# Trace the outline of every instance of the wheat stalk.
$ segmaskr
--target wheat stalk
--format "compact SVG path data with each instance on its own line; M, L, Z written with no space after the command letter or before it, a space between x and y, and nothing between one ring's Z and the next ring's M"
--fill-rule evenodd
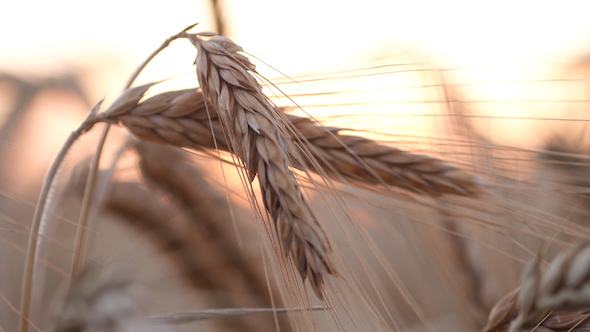
M56 176L67 153L79 137L92 129L99 119L96 115L102 103L102 99L94 106L80 126L69 135L66 141L60 149L45 177L35 210L30 230L27 249L27 253L25 259L25 268L23 274L23 284L21 296L21 318L19 331L24 332L28 332L30 308L32 291L32 284L38 245L42 238L38 236L42 224L45 211L45 207L50 198L50 192ZM138 103L145 93L154 83L148 84L125 90L113 103L107 110L107 112L117 113L119 109L125 109ZM79 253L82 246L83 232L85 228L85 219L89 209L82 207L80 224L75 247L77 248L71 272L72 279L76 276L79 265ZM96 166L98 162L98 156L93 160ZM94 173L89 182L94 183ZM90 203L89 198L83 201Z
M334 127L325 127L309 118L286 115L287 120L294 126L297 136L294 140L302 143L311 154L311 158L291 158L291 165L300 169L310 169L320 173L324 172L334 179L340 180L342 176L357 183L372 185L387 185L436 196L445 194L472 195L482 192L483 181L457 167L438 159L405 151L384 145L367 138L340 134L345 129ZM146 100L117 114L102 113L98 116L104 121L121 124L142 140L165 143L196 149L215 149L230 150L219 119L216 114L208 115L202 93L194 89L188 89L161 93Z
M19 330L22 332L28 332L32 284L39 238L38 236L46 205L49 200L50 192L53 185L53 181L67 153L79 137L92 128L96 122L95 115L98 111L102 102L102 99L92 108L84 122L75 130L69 135L65 143L60 149L47 174L42 187L35 210L29 234L27 249L25 260L25 266L23 274L23 285L21 295L21 317Z

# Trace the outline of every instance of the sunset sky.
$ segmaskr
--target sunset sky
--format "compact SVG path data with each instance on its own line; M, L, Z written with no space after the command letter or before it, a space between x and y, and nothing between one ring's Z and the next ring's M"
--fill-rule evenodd
M488 3L461 0L439 1L401 1L369 0L354 2L327 0L277 1L265 0L245 1L233 0L221 0L227 20L230 36L256 54L267 52L273 54L285 49L292 55L286 59L274 60L281 66L296 59L309 60L307 53L312 52L316 62L332 63L326 59L370 56L363 49L380 47L382 52L410 48L427 51L429 55L444 64L459 65L490 63L549 61L562 58L588 49L590 42L590 22L587 18L590 3L586 1L563 1L557 6L552 1L496 1ZM60 61L77 61L88 53L120 53L134 61L142 58L162 40L187 25L200 21L203 31L212 28L208 1L173 0L162 2L126 1L103 0L99 2L83 2L68 0L44 1L34 0L25 2L13 1L4 6L0 27L3 32L0 65L4 68L26 67L47 68Z
M449 80L464 83L540 80L555 74L553 63L571 63L590 53L590 1L562 1L558 7L550 1L496 1L487 3L463 0L437 1L402 1L370 0L351 2L328 0L275 1L267 0L220 0L227 25L227 34L251 54L290 77L371 65L375 61L390 63L418 62L441 68L481 66L473 70L449 72ZM190 24L200 21L199 30L214 30L209 1L170 0L163 2L117 1L83 2L67 0L43 1L35 0L26 2L12 1L1 14L0 28L4 33L0 50L0 70L26 77L45 77L65 72L74 68L93 68L86 83L95 99L117 95L130 73L145 57L165 39ZM152 65L143 77L143 82L184 75L189 78L181 84L196 84L191 64L195 52L188 43L177 42ZM474 99L528 99L549 96L554 99L562 98L555 85L547 87L514 86L498 85L475 86L468 92ZM267 66L259 64L259 71L270 78L283 76ZM494 109L492 115L515 116L512 107ZM519 105L519 110L526 113L531 110ZM372 89L378 81L364 85ZM531 64L542 64L532 69ZM488 68L484 65L501 65Z

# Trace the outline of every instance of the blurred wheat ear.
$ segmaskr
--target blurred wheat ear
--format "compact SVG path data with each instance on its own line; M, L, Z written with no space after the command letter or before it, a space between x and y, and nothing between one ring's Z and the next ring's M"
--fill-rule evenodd
M510 293L500 300L491 311L486 325L482 332L503 331L513 332L528 331L587 331L590 327L590 321L586 321L590 316L590 247L579 247L562 253L557 256L546 271L541 271L541 259L538 255L524 273L520 288Z
M118 220L133 228L139 233L148 235L150 240L173 262L186 282L205 299L211 308L271 308L273 303L270 297L269 288L261 270L257 270L257 262L239 248L231 222L232 218L227 207L229 201L205 180L205 175L188 153L173 146L132 140L128 148L139 157L139 166L145 183L130 181L114 181L104 199L104 212L116 215ZM241 315L229 316L219 322L224 326L245 331L275 331L275 323L272 317L264 316L256 320ZM87 177L87 170L77 176L78 181L72 185L74 194L82 197L84 190L84 181ZM288 331L290 328L285 315L277 317L282 330ZM275 306L280 304L280 299L274 299Z
M142 330L147 331L151 330L148 325L141 322L140 308L137 290L133 286L133 281L129 274L120 267L108 266L110 267L100 267L88 268L82 272L69 289L67 295L62 304L58 305L52 321L54 325L50 330L56 332L75 332L96 329L103 331L117 332Z
M358 185L371 186L392 186L415 192L436 196L448 194L471 196L482 192L486 185L481 179L441 160L427 156L413 153L387 146L363 137L339 134L347 128L325 127L311 119L292 115L285 115L293 130L292 142L302 145L305 152L289 156L290 165L301 170L310 170L322 175L326 175L335 180L346 180ZM139 138L145 141L160 142L200 150L206 149L230 151L228 136L224 134L217 112L206 112L215 108L211 104L207 105L201 91L193 89L188 89L161 93L114 114L103 113L99 116L100 120L123 125Z
M303 280L309 277L311 285L317 296L322 299L322 284L325 274L336 274L330 256L331 249L327 238L307 203L292 172L289 168L290 160L289 155L297 155L302 150L292 139L293 130L283 114L274 106L262 92L262 88L251 73L255 72L255 68L246 57L239 53L243 49L225 37L215 37L205 40L198 35L192 35L188 38L198 50L197 59L197 76L205 97L214 107L213 111L217 112L232 152L240 158L245 167L248 179L252 182L257 175L265 208L274 221L285 255L291 254Z

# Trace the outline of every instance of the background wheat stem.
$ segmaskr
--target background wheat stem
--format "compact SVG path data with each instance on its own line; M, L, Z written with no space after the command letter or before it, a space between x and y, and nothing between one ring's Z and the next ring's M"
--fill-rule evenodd
M69 287L79 273L82 256L82 248L85 236L85 232L87 227L90 208L91 203L94 197L94 189L96 185L98 165L99 165L101 153L98 152L103 150L110 127L108 124L102 133L101 138L97 147L97 153L94 154L92 160L89 173L87 179L80 212L75 239L74 252L73 260L70 272L70 280Z

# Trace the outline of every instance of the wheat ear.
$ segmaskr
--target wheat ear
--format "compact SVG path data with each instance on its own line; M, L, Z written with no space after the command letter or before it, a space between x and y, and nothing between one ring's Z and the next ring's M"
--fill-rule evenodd
M456 167L438 159L405 151L392 147L386 146L367 138L349 135L343 135L338 132L346 129L334 127L324 127L308 118L289 116L290 120L304 139L305 144L314 157L328 174L336 178L340 175L352 180L371 185L381 185L386 184L419 193L424 193L436 196L446 194L471 195L481 193L483 181L476 177ZM312 168L312 163L308 161L308 167Z
M272 304L267 301L268 295L268 289L265 279L255 267L248 261L247 256L238 246L233 229L229 227L232 217L227 207L228 203L226 197L219 194L217 190L206 181L203 173L190 159L188 154L181 150L169 145L156 144L137 141L131 144L140 157L140 169L146 182L156 188L164 191L168 197L177 202L188 215L188 225L182 226L181 230L189 234L184 235L188 241L193 242L193 250L187 250L188 254L192 256L197 252L208 253L206 257L198 258L212 266L217 265L218 271L210 267L208 271L212 276L226 274L233 276L230 280L230 285L222 285L227 288L242 293L253 293L260 302L255 304L259 306L268 306ZM199 268L189 268L185 266L180 267L187 270L199 272ZM217 283L221 284L223 278L217 277Z
M203 220L204 215L194 223L188 224L179 221L177 217L170 219L171 215L179 215L179 210L163 205L161 198L135 183L114 183L105 204L105 208L110 212L119 215L121 221L141 232L149 234L152 242L171 258L182 274L188 285L200 291L205 290L202 294L210 306L224 308L235 308L257 306L271 306L267 289L260 289L248 282L248 271L244 271L241 267L244 263L244 257L224 257L228 253L218 251L219 247L216 242L219 238L212 239L198 222ZM238 328L242 331L274 331L274 324L272 320L266 319L256 320L238 317L229 317L219 322L227 328L234 329ZM237 297L229 296L233 294L242 294L247 296ZM281 319L282 326L287 327L285 320Z
M292 166L302 169L309 169L319 172L325 172L334 179L346 178L358 184L381 185L385 184L420 193L425 193L435 196L446 194L473 195L482 192L483 181L457 167L438 159L393 148L363 137L339 134L343 129L335 127L325 127L308 118L286 115L287 119L296 130L297 136L294 141L301 142L317 163L305 157L299 159L291 158ZM116 114L103 113L101 121L120 123L142 140L171 144L196 149L215 149L230 150L217 114L208 115L202 93L194 89L189 89L161 93ZM318 165L322 167L321 171L317 169Z
M45 206L50 197L50 191L58 171L67 153L79 137L91 130L96 123L101 120L96 115L102 103L102 100L95 105L81 125L74 131L70 135L59 151L46 175L40 195L35 210L31 226L28 243L27 252L25 259L25 269L23 273L23 283L21 301L21 318L19 332L28 332L31 299L31 290L37 252L39 238L38 236L45 210ZM132 105L136 105L144 94L154 83L148 84L125 90L106 112L113 113L117 113L121 109L127 109ZM81 242L77 241L76 248ZM77 271L77 268L71 271Z
M243 49L228 38L217 36L207 40L203 39L202 35L192 34L187 37L195 46L198 52L196 60L198 80L205 97L217 112L232 153L238 156L245 167L248 178L252 182L257 175L266 209L274 221L285 254L291 253L302 279L309 277L313 289L317 296L322 298L323 275L336 273L329 257L331 251L329 242L307 203L290 168L290 155L299 154L299 148L292 140L292 129L282 113L274 106L262 92L262 88L251 73L255 72L255 68L246 57L239 53Z
M523 277L520 289L509 294L498 303L491 312L484 332L506 329L510 332L518 332L528 329L539 331L538 326L547 331L579 331L583 328L589 328L584 321L589 317L590 301L590 247L582 247L561 254L556 257L549 268L543 274L540 270L540 256L528 267Z
M272 305L269 295L269 289L273 285L268 285L261 271L252 265L251 259L239 247L235 237L235 229L230 227L232 215L227 207L228 203L226 196L222 196L213 186L206 181L204 175L187 153L170 145L157 144L135 141L132 145L140 156L140 166L143 176L147 183L165 192L167 196L177 203L187 215L187 224L170 228L178 233L189 249L184 253L176 253L187 257L192 261L201 261L205 264L206 270L188 266L185 262L178 265L188 273L191 279L202 278L205 273L211 276L218 292L231 293L250 294L246 302L234 300L231 307L257 306L268 307ZM264 324L266 320L259 320L253 328L259 331L273 329ZM154 236L159 237L159 232L155 232ZM164 223L175 223L167 220ZM285 329L288 325L282 324Z

